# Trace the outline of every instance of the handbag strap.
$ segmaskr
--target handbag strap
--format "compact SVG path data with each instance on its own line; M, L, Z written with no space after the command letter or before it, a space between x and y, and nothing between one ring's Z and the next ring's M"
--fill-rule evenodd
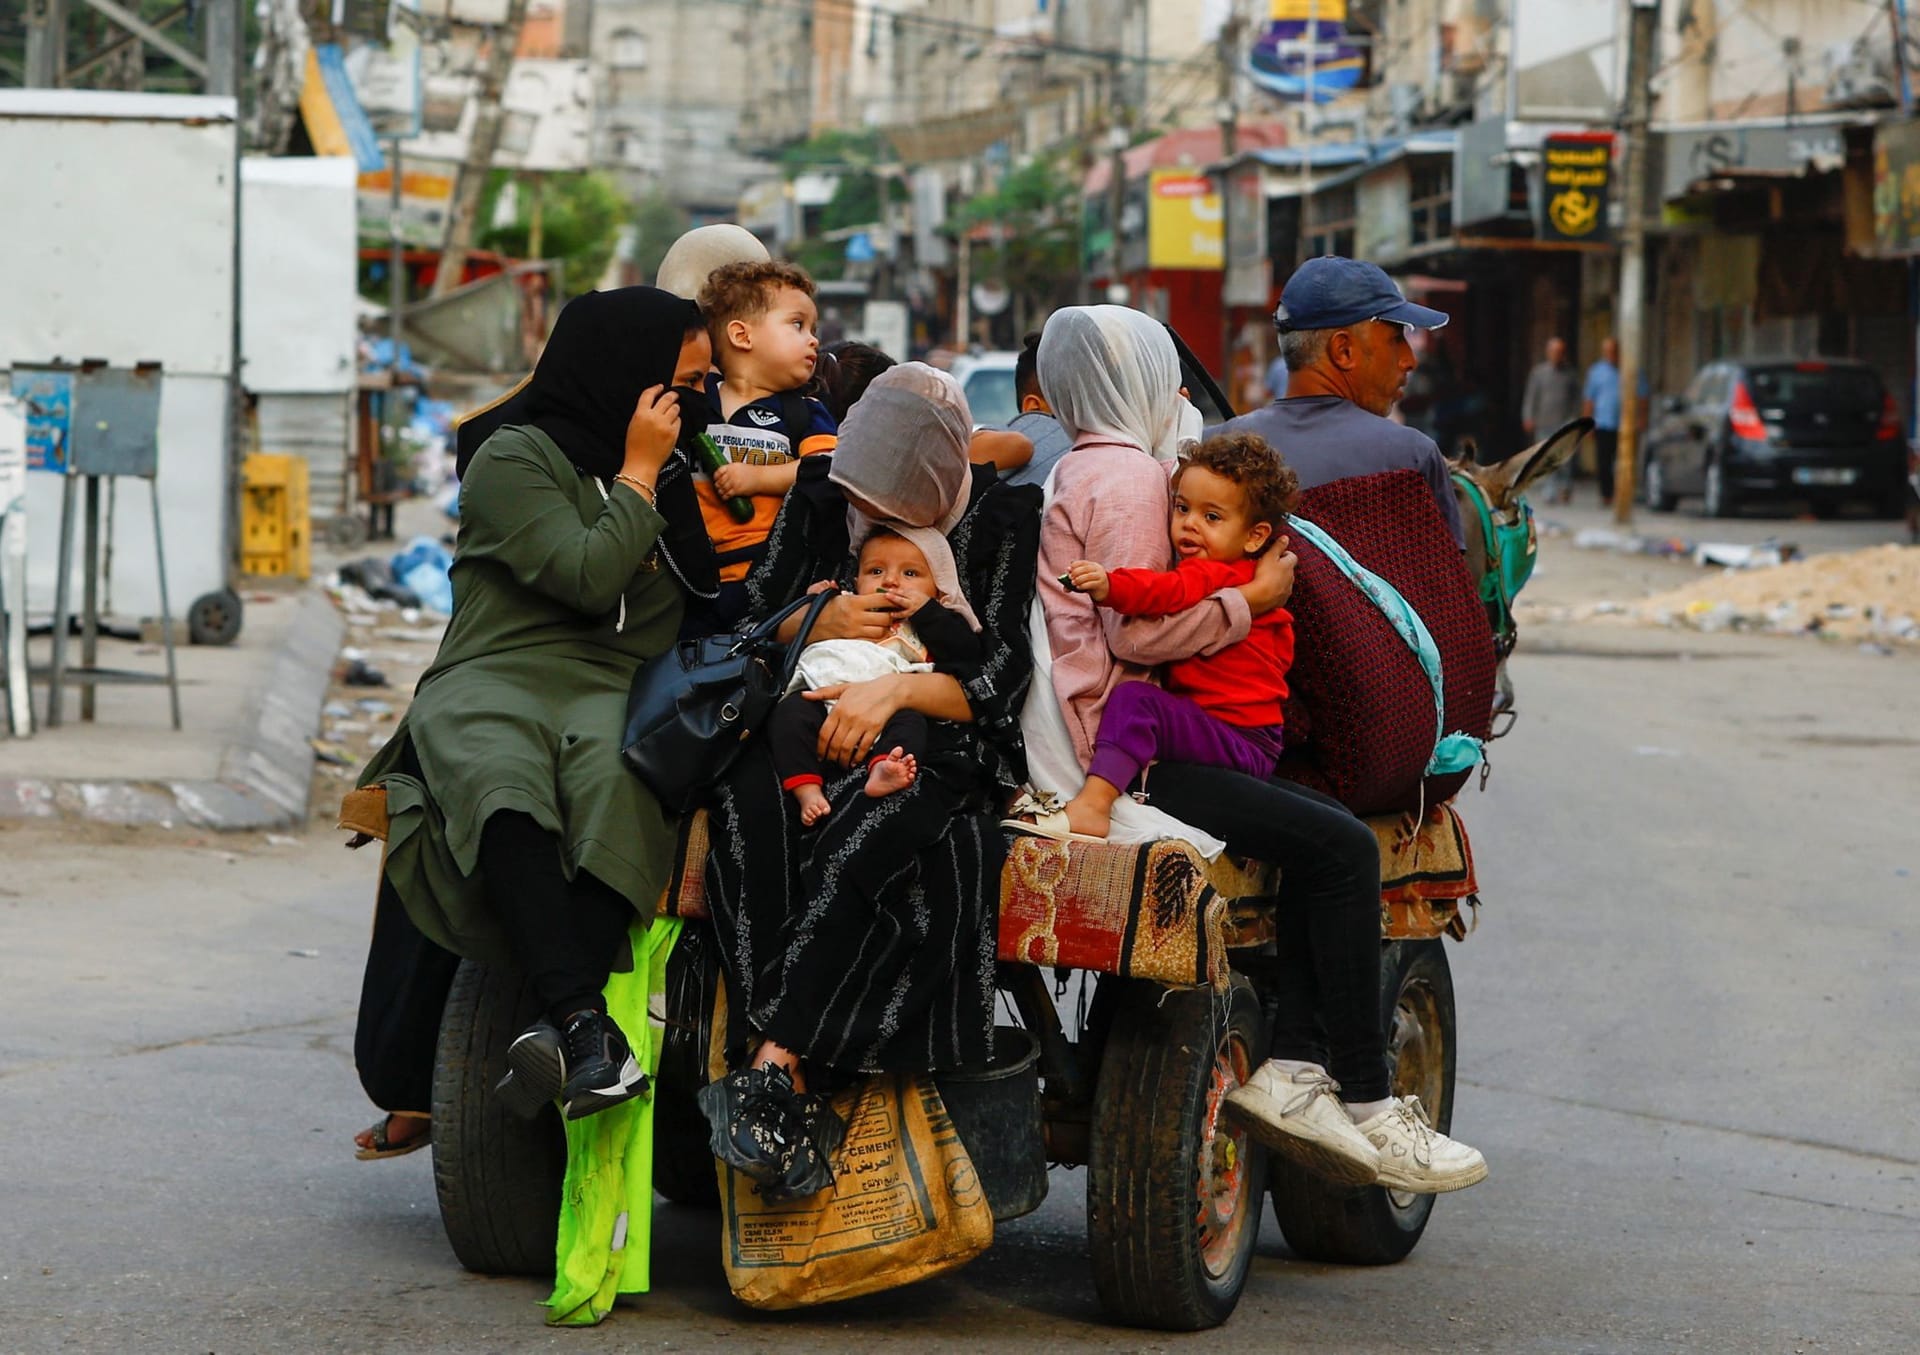
M839 589L827 589L819 593L806 596L783 611L782 617L790 614L804 604L806 613L788 648L782 665L781 678L783 687L797 668L801 653L808 643L811 631L828 602L838 594Z
M788 646L782 661L783 678L789 678L797 665L800 654L808 642L811 630L828 601L837 595L838 589L829 589L816 594L804 595L783 607L739 636L738 646L755 645L775 640L779 629L789 617L804 610L806 614L799 629Z

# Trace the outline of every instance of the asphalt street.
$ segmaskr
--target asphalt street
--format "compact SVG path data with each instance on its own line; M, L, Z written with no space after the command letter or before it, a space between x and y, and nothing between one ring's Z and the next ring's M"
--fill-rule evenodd
M377 1351L915 1349L1465 1351L1911 1351L1920 1345L1920 1061L1914 1057L1920 893L1920 654L1884 658L1805 640L1605 628L1534 628L1513 667L1523 713L1483 792L1464 796L1485 899L1477 932L1450 951L1461 1010L1456 1132L1487 1152L1486 1184L1439 1202L1422 1245L1398 1267L1344 1270L1292 1260L1269 1213L1244 1301L1224 1332L1182 1337L1104 1325L1086 1272L1081 1172L1057 1171L1042 1211L1002 1228L992 1251L954 1277L810 1312L758 1316L727 1295L714 1216L663 1205L656 1222L656 1291L591 1333L543 1329L540 1283L464 1274L439 1230L429 1155L356 1163L348 1137L370 1119L351 1067L352 1020L377 862L342 850L322 819L289 842L56 826L0 826L0 1351ZM1550 543L1541 581L1562 597L1619 587L1620 562ZM1860 542L1888 539L1888 525L1859 522Z

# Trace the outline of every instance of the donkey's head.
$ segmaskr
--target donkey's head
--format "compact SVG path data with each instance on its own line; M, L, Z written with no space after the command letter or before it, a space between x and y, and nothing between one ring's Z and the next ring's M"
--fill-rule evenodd
M1484 498L1495 529L1515 527L1525 516L1522 505L1523 493L1532 483L1552 473L1573 457L1594 426L1592 419L1580 418L1567 423L1543 440L1499 462L1477 465L1473 442L1464 439L1451 465L1455 473L1469 480ZM1456 485L1466 539L1466 561L1476 580L1486 578L1493 559L1493 544L1486 539L1485 523L1470 491Z

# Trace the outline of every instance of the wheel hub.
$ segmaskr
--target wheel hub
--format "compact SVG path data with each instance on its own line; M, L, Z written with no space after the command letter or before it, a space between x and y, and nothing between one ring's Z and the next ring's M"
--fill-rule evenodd
M1209 1079L1205 1122L1196 1161L1196 1188L1202 1260L1209 1274L1217 1278L1229 1273L1250 1214L1247 1136L1223 1115L1226 1097L1243 1084L1250 1071L1249 1051L1236 1039L1230 1038L1218 1049Z
M1397 1097L1418 1097L1443 1133L1448 1109L1445 1103L1445 1035L1441 1020L1438 996L1428 984L1417 979L1403 989L1393 1012L1389 1051L1393 1061L1392 1091ZM1398 1211L1412 1210L1421 1198L1407 1192L1389 1191L1388 1196Z

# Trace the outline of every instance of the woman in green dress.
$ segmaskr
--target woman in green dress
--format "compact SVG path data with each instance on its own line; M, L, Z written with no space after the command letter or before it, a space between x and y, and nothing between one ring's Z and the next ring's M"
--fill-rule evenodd
M653 507L658 476L679 435L679 401L670 386L699 387L710 365L710 347L695 304L648 287L583 295L567 305L528 385L511 404L518 422L498 427L475 454L462 479L460 525L451 574L455 603L445 637L393 739L370 761L359 782L386 786L390 826L383 880L425 937L457 954L524 971L546 1016L512 1043L502 1093L526 1114L559 1095L571 1119L636 1096L645 1083L624 1036L605 1013L600 992L635 914L650 916L670 871L674 830L658 804L619 759L627 691L637 665L673 645L683 597L656 550L667 523Z

